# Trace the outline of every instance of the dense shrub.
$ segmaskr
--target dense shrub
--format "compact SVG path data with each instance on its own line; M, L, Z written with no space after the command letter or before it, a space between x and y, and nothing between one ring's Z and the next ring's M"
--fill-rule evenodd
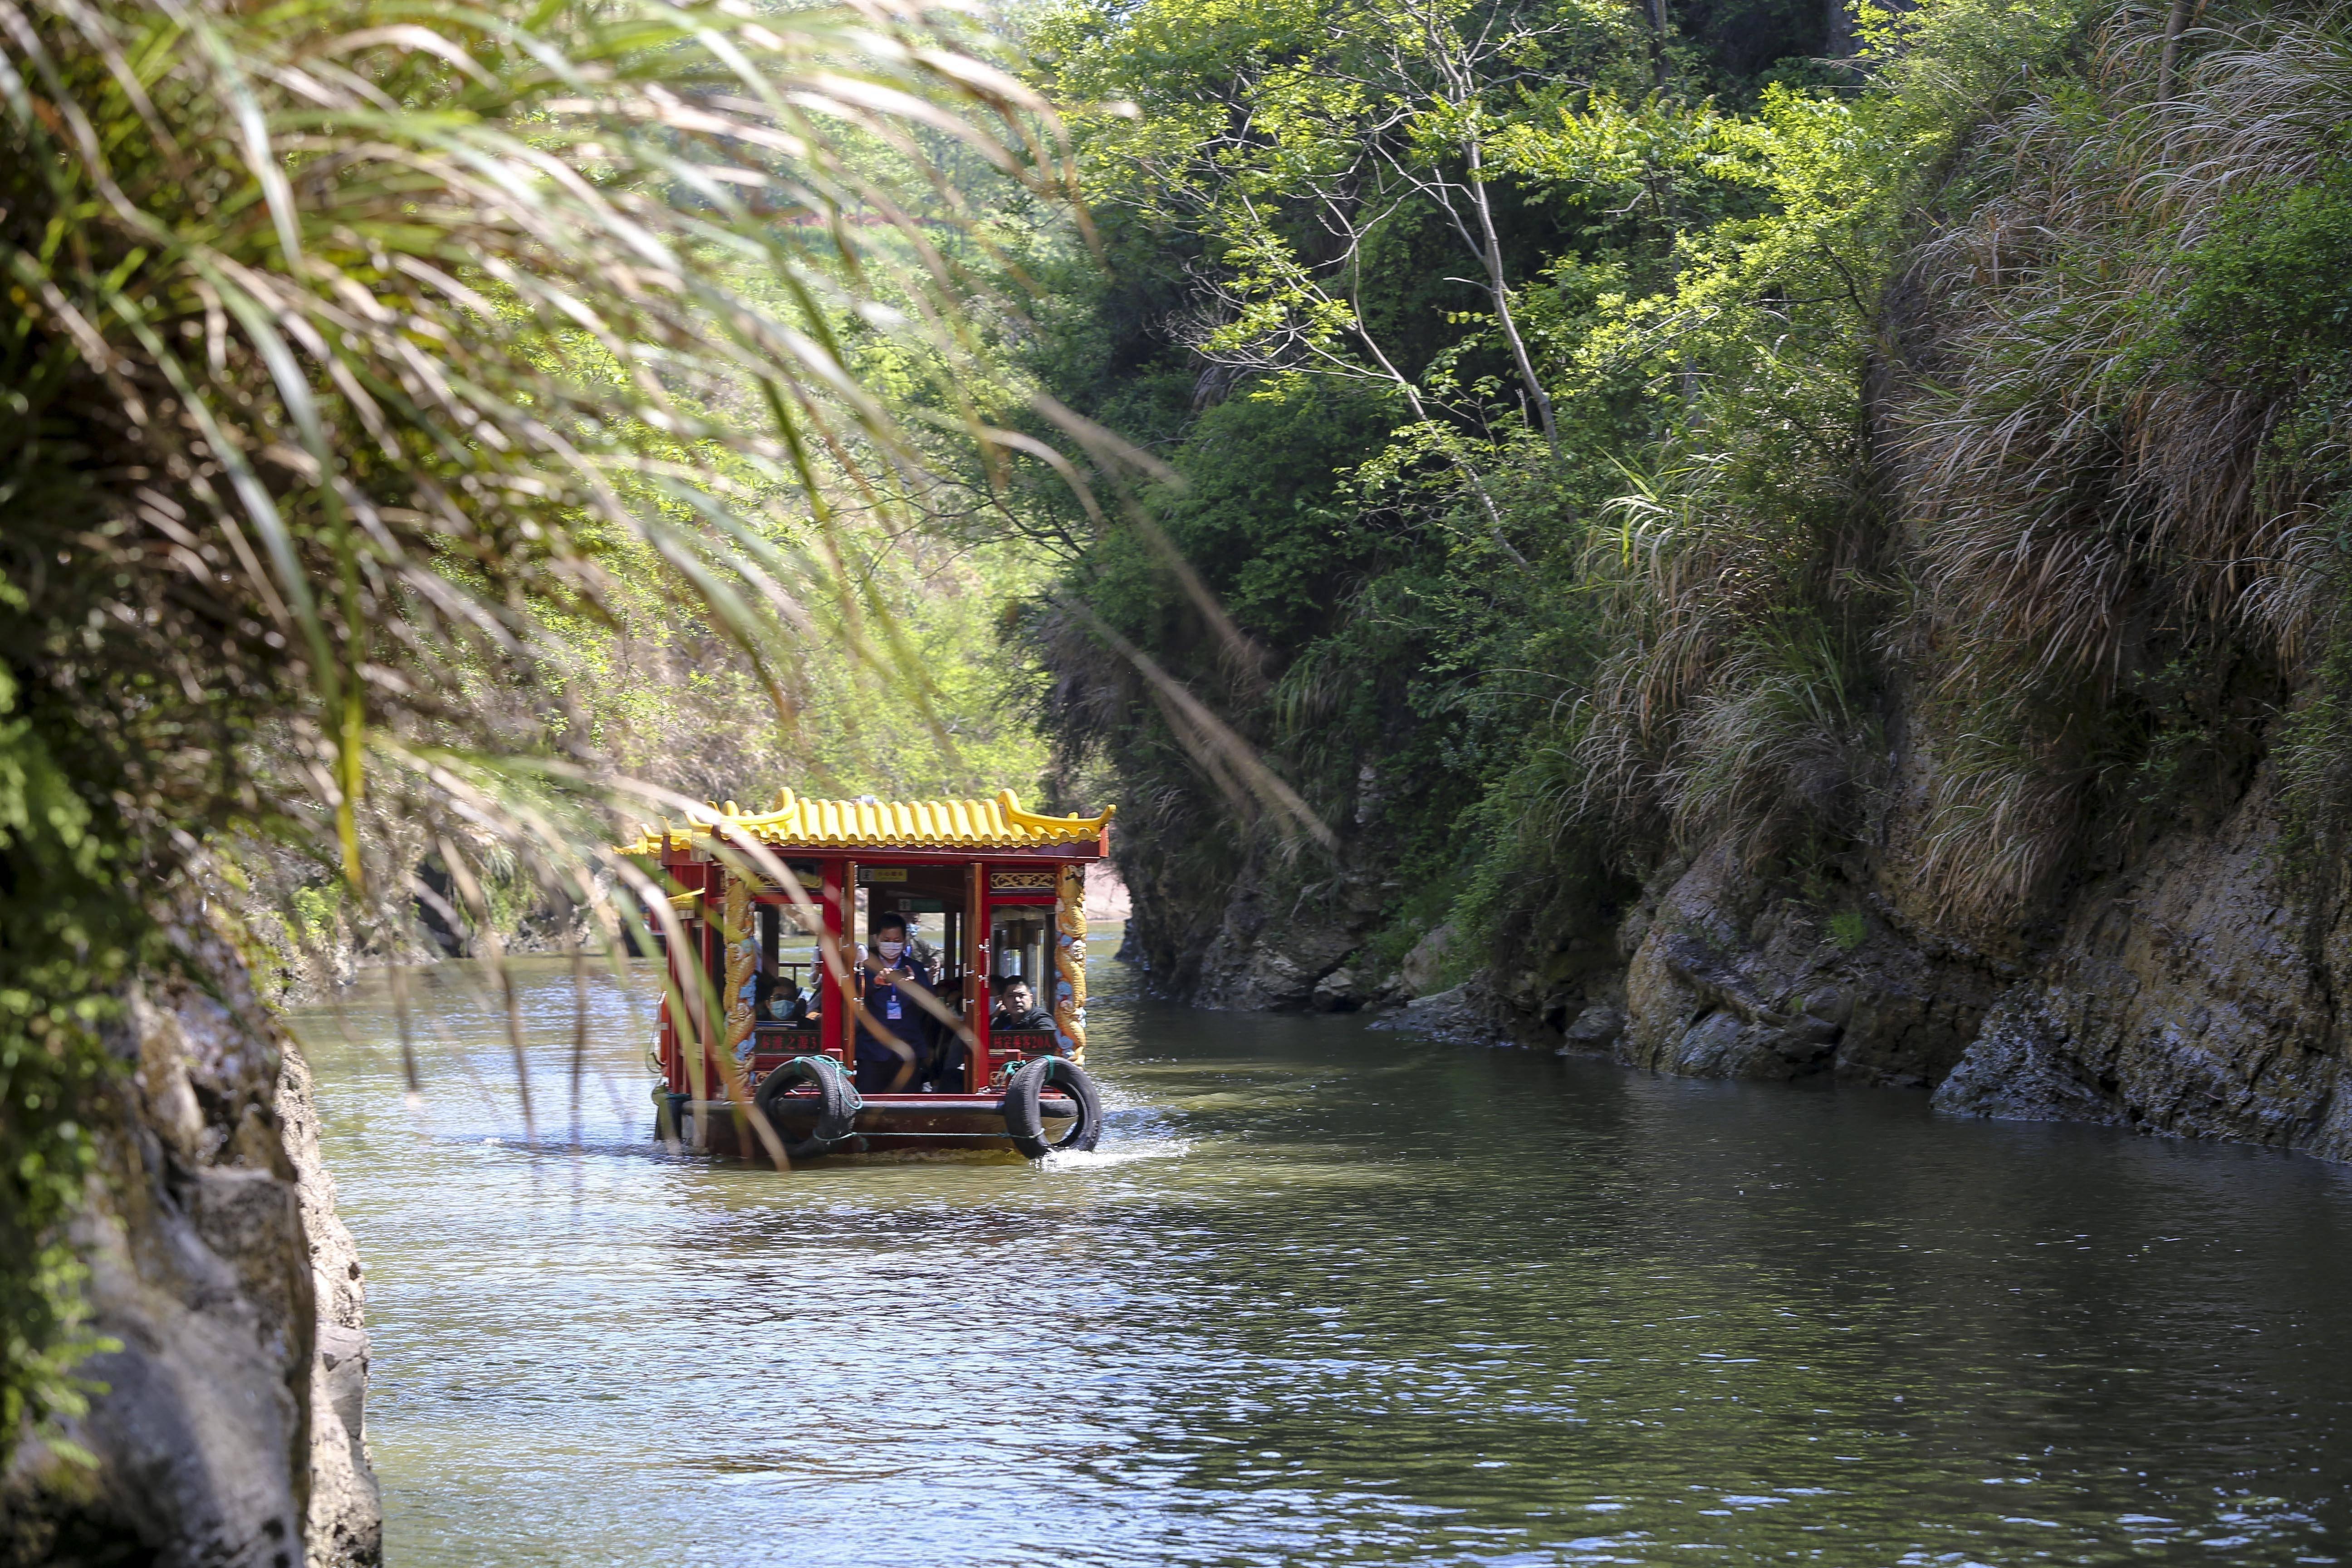
M2272 752L2333 865L2352 800L2339 682L2347 363L2347 46L2332 16L2290 10L2218 13L2168 40L2163 16L2058 1L1944 0L1861 15L1852 58L1824 68L1792 33L1763 58L1694 11L1672 39L1540 5L1279 7L1280 38L1251 10L1185 46L1217 61L1129 90L1154 11L1077 12L1055 68L1142 114L1087 126L1093 199L1149 218L1137 241L1192 247L1190 310L1127 329L1229 401L1160 422L1164 455L1196 489L1160 506L1203 581L1251 596L1249 680L1234 679L1177 574L1114 522L1079 552L1063 593L1106 609L1161 665L1194 679L1338 831L1341 863L1375 862L1396 886L1378 953L1446 915L1516 937L1612 906L1606 872L1641 878L1678 852L1728 842L1756 876L1833 900L1853 896L1898 813L1916 904L1998 946L2029 926L2068 882L2227 804ZM1196 834L1214 798L1213 769L1134 691L1056 729L1067 752ZM1480 76L1465 89L1349 50L1402 15L1453 30ZM1346 450L1284 438L1303 384L1316 378L1378 398L1389 416ZM1229 139L1169 197L1170 127L1214 103L1263 135ZM1258 467L1318 497L1316 552L1256 500ZM1448 247L1444 191L1477 183L1498 242ZM1385 156L1313 151L1347 115L1361 141L1412 131ZM1382 779L1378 818L1356 816L1356 779ZM1046 333L1036 362L1052 384L1067 339ZM1207 869L1183 896L1213 907L1225 890ZM1512 331L1529 347L1538 397L1514 365ZM1336 595L1298 562L1359 575ZM1081 666L1085 638L1065 636L1047 658ZM1517 31L1515 47L1481 57L1471 41Z

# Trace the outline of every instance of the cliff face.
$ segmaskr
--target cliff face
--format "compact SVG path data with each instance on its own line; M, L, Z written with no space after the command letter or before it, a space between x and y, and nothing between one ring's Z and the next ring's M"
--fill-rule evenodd
M2001 992L1968 1051L1937 1089L1938 1108L1989 1116L2088 1121L2273 1145L2337 1159L2352 1158L2352 1107L2343 1097L2346 1060L2337 1006L2352 956L2344 921L2318 917L2282 886L2283 838L2273 787L2263 779L2218 830L2168 835L2140 865L2084 889L2045 961Z
M1911 100L1899 72L1888 103L1971 121L1884 232L1853 235L1858 333L1781 341L1694 395L1686 466L1627 497L1598 548L1561 552L1556 599L1597 606L1553 673L1561 693L1429 874L1459 881L1454 915L1495 929L1477 979L1412 1009L1415 1026L1590 1051L1664 1073L1779 1080L1816 1075L1927 1090L1951 1114L2074 1120L2352 1158L2342 997L2352 956L2343 890L2352 858L2352 614L2345 293L2352 181L2336 140L2352 110L2352 50L2298 12L2245 17L2189 50L2123 11L2047 62L1973 94ZM1347 902L1223 891L1193 899L1196 965L1238 1004L1305 1005L1371 920L1298 926ZM1396 917L1424 914L1361 870ZM1409 961L1395 984L1433 990ZM1783 375L1808 352L1819 379ZM1575 868L1628 871L1638 889Z
M2167 1134L2248 1142L2335 1159L2352 1159L2352 1093L2337 1000L2352 984L2352 921L2286 884L2290 856L2278 789L2267 764L2223 772L2170 828L2047 899L2034 921L1987 934L1922 893L1926 837L1908 830L1904 805L1932 787L1932 757L1901 756L1875 860L1824 899L1742 867L1729 841L1661 867L1629 911L1597 904L1557 939L1519 947L1463 986L1419 1001L1393 1022L1442 1035L1606 1054L1628 1065L1677 1075L1783 1081L1822 1074L1857 1083L1930 1090L1939 1110L1995 1118L2082 1121ZM1244 889L1192 923L1191 961L1166 988L1203 1005L1297 1010L1339 1005L1339 978L1349 999L1435 989L1432 970L1410 958L1395 978L1371 974L1352 952L1377 917L1379 883L1369 875L1295 909Z
M208 934L190 939L220 984L217 996L181 981L136 991L110 1043L124 1067L95 1137L100 1157L72 1232L97 1331L120 1345L89 1359L80 1373L100 1387L58 1436L88 1457L37 1440L22 1445L0 1485L0 1563L202 1564L208 1568L277 1568L380 1562L380 1513L361 1431L366 1363L362 1272L320 1159L310 1075L297 1050L252 997L234 952Z
M1785 1081L1819 1073L1870 1084L1931 1089L1939 1110L1999 1118L2082 1121L2177 1135L2238 1141L2352 1160L2352 1106L2345 1097L2346 1057L2336 1003L2352 973L2352 931L2283 886L2284 833L2274 786L2265 770L2217 824L2167 832L2127 865L2084 880L2031 940L1991 950L1906 908L1912 866L1890 858L1840 914L1759 884L1722 846L1663 873L1614 935L1622 963L1569 983L1508 984L1497 972L1472 989L1489 1035L1606 1053L1629 1065L1688 1076Z
M1135 890L1129 947L1147 966L1154 993L1202 1007L1276 1011L1352 1009L1370 998L1370 991L1345 963L1382 919L1382 883L1374 872L1349 870L1302 891L1291 879L1272 876L1261 852L1247 856L1223 901L1204 900L1195 889L1168 888L1154 878ZM1129 865L1149 879L1149 856L1139 855Z
M315 1333L309 1384L310 1487L304 1531L311 1564L332 1568L377 1563L381 1560L382 1505L365 1447L364 1410L368 1369L364 1272L355 1244L336 1211L335 1186L320 1152L313 1086L307 1062L289 1043L285 1048L277 1100L278 1113L296 1176L313 1289Z

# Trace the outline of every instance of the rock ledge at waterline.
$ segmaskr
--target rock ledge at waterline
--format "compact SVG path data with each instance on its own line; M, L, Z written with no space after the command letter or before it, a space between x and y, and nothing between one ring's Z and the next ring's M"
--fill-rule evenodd
M1759 899L1722 846L1700 856L1646 898L1617 931L1626 967L1580 985L1496 994L1496 1013L1523 1039L1545 1038L1544 1020L1580 1016L1593 1004L1622 1008L1626 1025L1606 1049L1626 1063L1694 1076L1785 1079L1824 1071L1854 1081L1934 1089L1936 1106L1949 1112L2029 1120L2072 1120L2265 1144L2338 1159L2352 1158L2352 1108L2341 1103L2342 1042L2333 999L2352 977L2344 921L2313 930L2279 881L2280 824L2268 779L2259 779L2213 830L2168 833L2129 866L2084 883L2041 944L2007 955L1971 950L1906 906L1898 861L1881 871L1850 946L1832 940L1819 914L1790 900Z
M1544 1022L1579 1016L1592 1004L1622 1008L1627 1023L1606 1050L1631 1064L1696 1076L1784 1079L1822 1072L1864 1082L1929 1088L1945 1112L2023 1120L2068 1120L2269 1145L2339 1160L2352 1158L2352 1110L2340 1094L2344 1043L2334 1000L2352 980L2352 944L2344 917L2316 926L2280 880L2282 826L2270 778L2263 775L2211 829L2180 828L2162 837L2131 864L2084 882L2039 943L2010 952L1982 952L1953 939L1906 895L1899 858L1881 868L1843 945L1818 914L1785 900L1759 900L1721 846L1657 885L1617 931L1626 967L1585 984L1496 994L1494 1014L1525 1041L1552 1037Z
M1808 902L1745 873L1726 844L1662 868L1627 909L1600 909L1538 950L1517 953L1444 991L1431 990L1439 967L1432 953L1414 953L1395 975L1372 977L1384 999L1414 998L1381 1023L1465 1042L1514 1041L1685 1076L1785 1081L1826 1073L1843 1080L1927 1089L1944 1112L2009 1119L2079 1121L2175 1135L2246 1142L2340 1160L2352 1159L2352 1106L2337 997L2352 994L2352 916L2293 892L2282 879L2284 828L2269 770L2258 769L2201 824L2180 825L2059 896L2038 928L2005 941L1969 940L1926 896L1898 813L1879 861L1833 898ZM1244 1005L1312 1007L1324 974L1354 964L1350 989L1366 986L1360 944L1379 921L1336 900L1305 921L1268 919L1238 899L1223 917L1197 986Z
M341 1568L381 1561L381 1511L362 1430L367 1363L363 1272L320 1159L310 1073L298 1050L253 997L236 957L210 932L183 933L218 982L219 997L179 982L135 992L111 1042L125 1068L96 1134L100 1163L71 1233L89 1276L94 1330L121 1346L89 1359L81 1373L106 1387L61 1434L97 1458L92 1470L35 1441L23 1444L0 1485L0 1563L155 1563L161 1568Z

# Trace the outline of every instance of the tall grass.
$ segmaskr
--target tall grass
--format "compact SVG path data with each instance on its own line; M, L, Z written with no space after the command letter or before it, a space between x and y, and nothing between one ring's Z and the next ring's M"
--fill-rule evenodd
M1775 363L1763 352L1704 393L1657 474L1642 477L1592 538L1583 578L1604 595L1614 633L1577 740L1588 798L1637 841L1731 842L1757 867L1810 839L1884 855L1918 909L1980 934L2012 930L2081 863L2093 818L2169 808L2147 790L2151 746L2220 745L2212 734L2150 736L2148 725L2240 726L2252 685L2282 702L2333 637L2339 578L2332 507L2345 487L2343 426L2312 412L2331 382L2276 329L2268 341L2212 291L2217 258L2263 223L2263 205L2331 177L2352 110L2352 51L2336 17L2290 17L2187 34L2168 97L2157 100L2163 19L2123 12L2088 40L2078 66L2027 86L2013 79L1931 173L1865 308L1867 336L1847 364L1848 441L1830 423L1807 450L1753 391ZM1801 277L1781 263L1761 297L1796 296ZM1905 92L1941 79L1915 62L1889 77ZM1908 757L1889 767L1889 728L1899 720ZM2238 286L2291 296L2302 284L2284 278ZM1972 110L1939 89L1924 93L1940 114Z
M1611 521L1590 539L1581 575L1604 598L1612 649L1595 673L1574 746L1582 769L1582 808L1612 820L1628 842L1695 847L1727 837L1748 867L1854 831L1880 743L1869 661L1857 636L1849 577L1864 552L1863 515L1835 493L1843 471L1810 493L1800 484L1761 498L1727 483L1728 455L1669 462L1610 507Z
M615 774L574 691L572 627L619 625L625 590L669 599L749 668L775 727L795 721L794 662L819 645L898 675L886 700L926 719L918 651L862 585L863 522L922 510L939 480L923 458L944 438L976 445L990 475L1038 443L996 430L1012 399L985 363L985 184L1056 201L1066 174L1053 115L997 63L969 12L912 0L793 9L636 0L484 9L443 0L308 0L262 8L210 0L0 0L0 1284L8 1333L0 1442L26 1413L73 1398L61 1375L73 1307L53 1228L89 1157L81 1125L107 1070L97 1033L142 972L190 963L163 914L232 832L313 847L355 893L398 910L443 893L400 880L426 849L445 864L453 917L484 918L486 872L510 863L610 936L649 889L602 856L616 795L682 809L692 803Z
M2282 457L2274 439L2305 390L2290 369L2252 374L2214 353L2213 332L2185 331L2181 318L2218 219L2236 203L2307 184L2339 151L2339 128L2352 113L2352 50L2332 23L2279 22L2190 38L2197 51L2168 101L2154 100L2160 32L2137 17L2107 30L2075 89L2042 98L2000 123L1977 156L1968 188L1991 191L1922 248L1913 272L1923 302L1915 375L1900 401L1895 447L1913 595L1896 642L1933 674L1927 702L1951 737L1929 811L1925 883L1963 916L1992 921L2046 889L2074 847L2071 831L2104 763L2102 723L2119 694L2188 647L2215 667L2237 646L2294 675L2314 650L2334 586L2325 473Z

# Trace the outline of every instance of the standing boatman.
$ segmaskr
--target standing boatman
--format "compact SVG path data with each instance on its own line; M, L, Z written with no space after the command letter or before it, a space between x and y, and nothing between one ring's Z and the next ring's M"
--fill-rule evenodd
M935 1016L917 996L929 997L929 990L910 954L905 916L886 912L873 921L868 952L861 962L859 978L864 1009L856 1022L855 1085L862 1092L898 1092L929 1089L937 1030Z

